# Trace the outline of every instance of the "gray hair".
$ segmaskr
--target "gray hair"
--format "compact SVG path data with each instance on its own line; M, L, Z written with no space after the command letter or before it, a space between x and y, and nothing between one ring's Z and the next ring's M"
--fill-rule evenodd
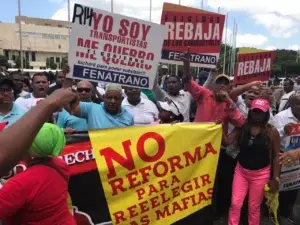
M106 86L106 93L109 91L114 91L119 92L122 96L123 91L122 90L122 86L120 84L110 83Z

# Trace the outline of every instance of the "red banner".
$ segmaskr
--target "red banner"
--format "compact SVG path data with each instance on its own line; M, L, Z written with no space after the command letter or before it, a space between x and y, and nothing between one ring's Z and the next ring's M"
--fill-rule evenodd
M162 55L162 61L168 63L181 64L180 54L186 51L189 45L191 48L191 56L190 60L192 66L195 66L209 68L215 68L219 58L220 51L225 18L225 15L210 12L179 5L164 3L161 20L161 24L164 24L167 28L167 35L164 41Z
M239 85L247 83L254 81L268 81L270 77L272 69L272 67L275 57L275 52L273 51L266 51L262 52L259 52L243 54L238 54L234 80L234 85Z

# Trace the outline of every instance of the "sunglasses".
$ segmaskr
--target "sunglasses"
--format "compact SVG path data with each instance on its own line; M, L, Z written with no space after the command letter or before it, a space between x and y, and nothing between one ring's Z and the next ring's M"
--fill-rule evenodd
M83 92L88 93L92 90L89 88L77 88L77 92L82 93Z

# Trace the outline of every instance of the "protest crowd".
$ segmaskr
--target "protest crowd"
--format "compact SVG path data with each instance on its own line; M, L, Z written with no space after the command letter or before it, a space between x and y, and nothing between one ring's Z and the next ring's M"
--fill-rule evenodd
M95 130L104 133L112 129L146 126L174 126L181 123L195 124L208 123L222 126L222 138L219 155L211 200L212 202L198 212L173 224L198 225L212 225L220 218L226 216L226 224L231 225L247 224L252 225L259 225L262 215L268 215L273 223L278 218L280 224L296 224L294 211L299 189L285 190L280 189L282 168L294 165L300 158L300 147L285 151L286 138L292 135L300 122L300 76L295 79L286 78L281 86L276 78L266 85L259 79L236 85L231 77L219 72L218 67L209 70L207 80L197 81L191 74L191 55L189 46L180 56L180 61L184 67L181 76L170 73L166 64L156 64L157 70L152 89L134 87L114 82L99 82L70 76L73 64L56 73L54 81L47 71L30 76L20 70L12 72L2 72L0 79L0 120L1 124L0 141L0 224L9 225L81 225L74 217L69 204L70 196L69 181L71 176L68 165L60 156L66 145L66 140L73 135L86 133ZM278 197L279 208L273 214L267 211L265 205L265 188L270 194ZM7 179L6 174L22 161L27 169ZM120 129L119 135L111 138L120 139L124 131ZM110 213L106 209L97 213ZM84 200L86 192L80 194Z

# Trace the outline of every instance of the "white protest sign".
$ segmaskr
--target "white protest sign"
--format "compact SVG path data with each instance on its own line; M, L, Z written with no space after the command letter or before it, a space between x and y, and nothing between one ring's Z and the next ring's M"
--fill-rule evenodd
M79 79L83 79L96 82L113 83L118 83L122 85L147 89L152 89L154 83L158 65L161 55L161 51L166 28L161 25L116 14L78 4L75 4L72 22L72 29L70 41L69 59L70 73L69 77Z

